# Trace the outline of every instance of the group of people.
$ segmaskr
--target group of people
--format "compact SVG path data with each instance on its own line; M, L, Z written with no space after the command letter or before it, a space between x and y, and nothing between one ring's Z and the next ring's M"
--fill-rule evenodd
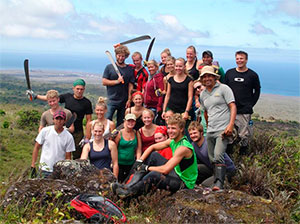
M85 83L83 79L76 80L73 85L73 93L58 95L57 91L53 90L48 91L46 95L36 95L31 91L26 92L34 99L47 100L50 107L42 116L40 127L33 153L31 166L34 174L39 148L43 147L40 162L40 170L45 177L52 173L54 162L65 159L71 159L71 151L74 159L87 159L99 169L111 169L118 181L111 186L114 193L123 198L149 192L152 187L164 189L174 192L182 188L193 189L196 183L217 190L223 189L225 175L230 180L235 173L236 169L234 164L230 157L232 151L233 133L237 130L240 147L240 154L246 154L251 134L251 114L260 94L260 84L258 76L255 72L247 67L248 55L245 51L237 51L235 55L237 67L230 69L225 73L217 61L214 61L212 52L207 50L202 53L202 59L197 59L197 54L194 46L189 46L186 51L186 59L172 57L169 48L162 51L160 65L153 59L143 64L142 53L136 52L132 54L133 64L126 64L125 60L130 54L129 49L123 45L115 47L116 64L122 76L117 74L112 64L107 65L103 74L102 83L107 89L107 102L100 96L94 110L98 118L92 121L92 103L83 96L85 88ZM62 127L74 112L78 115L73 125L67 128ZM86 117L86 128L84 133L82 121ZM65 103L65 108L61 108L58 103Z

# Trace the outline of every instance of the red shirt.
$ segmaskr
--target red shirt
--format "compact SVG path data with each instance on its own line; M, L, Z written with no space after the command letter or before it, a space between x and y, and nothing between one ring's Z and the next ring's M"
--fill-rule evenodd
M159 155L160 154L165 158L168 160L171 159L173 155L172 154L172 149L169 147L166 148L158 151Z
M144 66L138 71L135 70L135 65L130 64L130 66L134 68L134 75L135 79L134 88L135 89L142 92L144 88L146 83L148 80L148 73Z

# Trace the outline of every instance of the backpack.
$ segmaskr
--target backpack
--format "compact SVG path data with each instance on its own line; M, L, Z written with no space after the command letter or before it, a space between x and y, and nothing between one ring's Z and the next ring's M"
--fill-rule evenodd
M77 196L71 201L71 206L73 206L76 210L82 214L92 223L125 223L126 221L126 217L124 213L122 211L115 203L108 199L101 196L88 194L81 194Z

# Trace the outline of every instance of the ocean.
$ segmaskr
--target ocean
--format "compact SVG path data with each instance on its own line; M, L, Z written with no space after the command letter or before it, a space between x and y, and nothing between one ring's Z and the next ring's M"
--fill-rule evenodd
M104 53L101 55L93 55L87 56L83 55L41 54L15 53L6 53L0 52L0 70L17 69L23 69L23 65L24 59L28 58L29 60L30 69L38 69L66 71L81 72L85 72L98 74L102 74L105 67L109 62ZM300 96L300 67L299 63L284 62L262 61L249 60L248 67L258 73L260 80L262 93L275 94L287 96ZM219 59L219 62L225 71L236 66L234 60L223 60ZM127 58L126 63L132 63L131 58Z

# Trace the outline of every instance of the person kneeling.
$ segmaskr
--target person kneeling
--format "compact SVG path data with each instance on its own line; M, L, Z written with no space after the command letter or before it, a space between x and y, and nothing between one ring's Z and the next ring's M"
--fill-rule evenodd
M133 196L138 196L144 193L148 193L153 185L157 187L157 188L171 191L173 193L183 188L193 189L196 182L198 173L196 156L193 147L184 134L185 121L180 114L176 114L168 120L168 129L169 139L159 143L157 143L148 147L139 160L136 161L134 165L137 171L134 176L132 181L128 184L124 185L117 183L112 183L112 190L121 198L125 198ZM173 157L169 160L166 159L158 153L153 151L158 151L171 146ZM139 178L135 178L135 176L139 176Z

